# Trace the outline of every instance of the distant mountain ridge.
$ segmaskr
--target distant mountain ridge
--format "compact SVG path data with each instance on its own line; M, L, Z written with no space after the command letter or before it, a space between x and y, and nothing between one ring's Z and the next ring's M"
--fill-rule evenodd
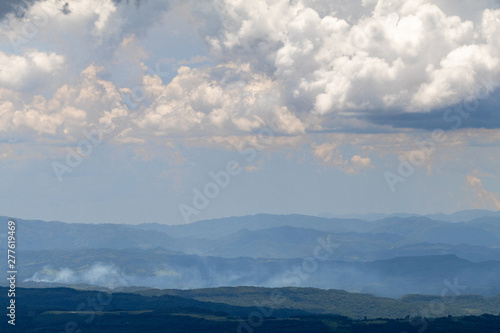
M190 288L245 285L264 286L286 286L291 284L328 289L334 288L394 297L409 293L422 293L439 294L445 282L457 279L466 286L468 292L487 296L500 292L500 216L482 216L466 222L448 222L421 216L399 217L394 216L370 222L358 219L323 218L314 216L257 214L250 216L201 221L185 225L170 226L150 223L136 225L114 224L74 224L16 219L16 247L20 270L19 277L27 281L61 282L69 284L82 283L113 286L132 285ZM6 237L1 237L0 246L6 248ZM0 216L0 221L6 223L8 218Z
M277 258L301 258L309 256L321 237L330 237L337 247L330 257L340 260L370 260L385 259L402 255L417 255L421 252L426 255L454 254L475 261L481 261L500 258L500 217L482 217L466 222L457 222L453 223L433 220L429 218L416 216L404 218L393 217L371 222L354 219L331 219L301 215L272 215L260 214L251 216L202 221L184 225L170 226L150 223L136 225L114 224L74 224L17 219L18 250L64 250L102 248L119 249L133 248L148 249L161 247L174 252L225 257ZM0 246L7 246L5 237L0 239ZM6 222L8 218L0 216L0 221Z
M367 262L334 260L316 261L312 269L304 264L304 259L255 259L246 257L232 258L178 254L158 248L150 250L129 249L124 250L97 249L65 251L25 251L20 254L21 260L18 265L18 281L56 283L65 285L84 284L94 284L113 288L123 286L141 286L155 288L176 288L180 289L209 288L225 286L295 287L312 287L324 289L341 289L353 292L369 293L380 296L397 297L407 294L426 294L439 295L448 284L456 284L461 294L475 294L490 296L500 293L500 261L496 260L476 263L450 255L440 255L401 257Z
M332 218L348 218L359 219L369 221L374 221L392 217L401 217L403 218L421 216L436 220L448 222L466 222L483 217L500 217L500 211L495 211L477 209L473 210L464 210L448 214L441 213L431 214L419 214L401 213L385 214L381 213L363 214L342 214L322 213L318 215L319 217Z

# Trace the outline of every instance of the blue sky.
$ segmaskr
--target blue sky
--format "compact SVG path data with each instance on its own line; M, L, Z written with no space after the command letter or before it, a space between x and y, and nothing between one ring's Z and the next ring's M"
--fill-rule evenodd
M0 214L17 217L95 223L186 223L202 219L261 213L340 214L378 212L445 213L474 208L500 210L500 110L500 3L496 1L388 1L384 0L340 1L307 0L295 1L180 1L42 0L19 3L10 0L0 7Z

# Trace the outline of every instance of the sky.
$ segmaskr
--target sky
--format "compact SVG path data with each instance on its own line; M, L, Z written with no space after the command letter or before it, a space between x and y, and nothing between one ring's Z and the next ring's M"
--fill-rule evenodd
M478 208L500 210L500 2L496 0L377 0L268 0L126 1L97 0L8 0L0 4L0 216L85 223L147 223L182 224L204 219L264 213L283 214L438 213Z

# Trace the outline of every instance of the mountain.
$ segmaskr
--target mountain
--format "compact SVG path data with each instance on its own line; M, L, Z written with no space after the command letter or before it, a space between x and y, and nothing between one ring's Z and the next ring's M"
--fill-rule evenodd
M303 286L328 289L333 288L396 297L409 293L440 294L446 281L457 280L466 287L465 292L489 296L499 291L500 218L492 216L479 218L466 222L444 222L421 216L391 217L371 222L354 219L332 219L299 215L257 215L196 222L188 225L170 226L155 224L127 225L121 224L74 224L16 219L17 256L20 280L68 284L72 285L82 283L112 287L133 285L168 288L193 288L248 285L255 286ZM0 246L6 246L6 237L0 239Z
M329 234L325 232L313 229L300 228L285 226L251 231L247 229L241 230L227 236L219 238L216 242L213 243L210 249L206 249L202 254L206 255L235 258L240 257L265 258L299 258L303 257L305 253L309 253L317 244L317 238L326 238Z
M404 218L418 216L423 216L418 214L402 213L397 213L389 214L379 213L357 214L338 214L326 213L318 214L318 217L328 218L333 219L331 218L344 219L357 219L371 222L387 218L396 217Z
M19 254L18 281L54 283L66 285L87 284L116 288L122 286L141 286L155 288L176 288L185 289L235 286L286 287L284 286L311 287L326 289L342 289L347 291L368 293L380 296L397 297L412 293L439 295L448 284L456 283L465 288L460 289L460 294L475 294L490 296L500 292L500 261L488 261L476 263L452 255L434 256L401 257L367 262L329 260L316 260L313 256L303 259L255 259L246 257L234 258L176 254L159 248L154 250L127 249L123 250L100 249L65 251L24 251Z
M178 289L123 288L119 290L100 289L95 291L91 286L82 286L77 289L64 287L42 288L19 288L18 298L25 308L29 308L36 314L42 314L48 310L62 311L66 309L70 311L81 308L81 301L91 299L100 303L101 309L107 312L119 311L123 312L132 311L157 310L173 313L185 312L209 313L221 315L246 316L249 312L264 308L271 309L273 317L284 318L305 315L339 315L355 319L396 318L403 318L409 315L424 314L430 304L443 303L444 307L426 314L437 316L453 316L495 314L500 313L500 294L489 298L473 295L448 295L440 297L414 294L395 299L331 289L327 290L312 288L295 288L225 287L184 290ZM0 299L7 299L3 294ZM86 306L92 306L92 303L87 303ZM1 286L0 290L7 290Z
M494 314L500 313L500 294L488 298L474 295L455 295L451 293L442 298L426 295L406 295L398 299L379 297L368 294L346 292L342 290L330 289L326 290L314 288L277 288L241 287L221 287L219 288L196 289L190 290L166 289L161 290L155 289L129 290L125 289L122 291L141 294L146 296L163 295L171 295L203 301L207 301L237 306L251 306L257 304L269 304L270 295L279 294L282 301L280 307L305 311L316 314L338 314L352 318L360 319L365 316L369 318L402 318L409 314L419 313L430 303L447 303L441 314L457 316L462 315L480 315L485 313Z
M237 217L232 217L210 220L197 221L189 224L168 226L154 223L152 224L141 224L132 227L139 229L154 230L164 232L175 238L186 237L192 237L208 239L217 239L245 229L252 231L286 226L302 228L310 228L322 231L362 231L368 226L369 222L353 219L331 219L297 214L287 215L256 214L256 215Z
M437 221L424 217L412 217L404 219L398 218L389 218L373 222L368 229L371 233L389 232L410 238L416 242L438 243L451 244L465 244L491 247L500 245L500 235L491 233L491 223L496 226L500 225L500 218L490 218L489 224L477 222L453 223Z
M416 217L420 216L430 218L430 219L448 222L467 222L477 218L488 217L500 217L500 211L481 210L477 209L475 210L464 210L449 214L440 213L434 214L427 214L423 215L419 214L399 213L387 214L380 213L362 214L343 214L322 213L317 216L326 218L359 219L367 221L375 221L388 218L397 217L401 218Z
M179 247L178 241L166 234L156 231L150 231L146 230L138 232L127 225L111 224L72 224L60 222L48 222L37 220L26 220L16 219L16 232L18 239L16 246L18 250L38 250L108 248L121 249L134 247L139 248L148 248L158 246L163 246L170 249L174 249ZM6 238L0 238L0 246L6 246ZM0 217L0 221L5 225L8 220L8 217Z
M385 299L362 294L354 294L336 290L321 290L309 288L287 288L273 289L238 287L184 291L180 290L149 290L121 292L85 290L78 290L67 288L18 288L16 292L17 309L15 326L8 324L6 319L0 323L0 331L5 332L92 332L96 333L115 332L127 333L138 332L166 332L184 333L204 331L208 333L223 332L304 333L308 332L323 333L344 332L349 333L414 332L420 330L433 333L454 331L463 333L486 332L492 333L499 332L500 316L491 315L500 311L500 297L485 298L473 296L443 297L439 298L419 295L410 295L398 300ZM8 303L7 288L0 288L0 302ZM463 316L472 312L477 316ZM338 311L349 316L338 315Z
M403 218L393 217L371 222L352 219L331 219L299 215L261 215L251 216L202 221L187 225L171 226L156 224L124 225L114 224L69 224L61 222L50 222L17 219L17 235L20 240L17 245L19 250L62 250L103 248L116 249L136 248L145 249L161 248L180 253L233 258L241 257L264 258L304 258L310 256L318 244L319 239L330 239L335 245L335 250L329 257L336 260L351 260L366 261L413 255L433 255L454 254L473 261L484 261L498 258L500 247L500 217L483 217L467 222L450 223L419 216ZM0 246L6 246L6 240L4 236L0 241ZM8 218L4 217L0 219L6 222Z
M471 221L475 219L487 217L500 217L500 211L481 210L477 209L478 210L464 210L453 213L448 215L444 214L430 214L425 216L432 219L444 221L449 222L467 222Z

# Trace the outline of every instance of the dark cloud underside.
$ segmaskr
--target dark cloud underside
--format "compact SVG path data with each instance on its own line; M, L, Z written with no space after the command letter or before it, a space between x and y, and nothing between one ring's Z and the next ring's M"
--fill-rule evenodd
M485 100L474 100L469 103L462 103L446 108L433 110L428 113L387 113L373 114L366 117L369 122L379 125L388 125L397 128L403 128L422 129L431 131L437 129L450 130L464 128L476 128L495 129L500 128L500 89L499 89Z

